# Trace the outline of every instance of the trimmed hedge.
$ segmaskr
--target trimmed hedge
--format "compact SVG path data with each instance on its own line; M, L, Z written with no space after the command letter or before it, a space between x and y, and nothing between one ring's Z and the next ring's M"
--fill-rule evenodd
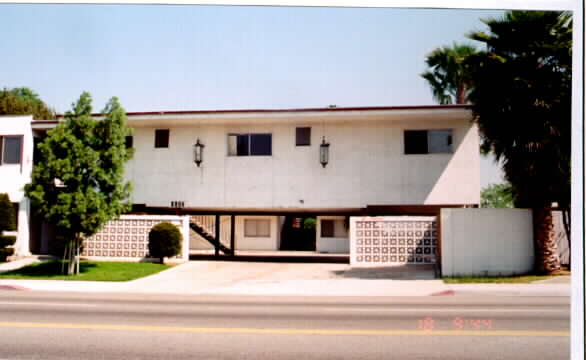
M16 241L16 236L6 236L2 235L4 236L0 236L0 261L4 262L5 260L6 262L7 257L13 255L14 251L14 248L9 248L6 246L13 246Z
M181 233L175 225L167 222L163 222L154 226L149 233L149 240L148 244L149 254L150 257L159 258L161 263L164 263L164 257L173 257L179 255L182 249L182 242L183 238Z
M16 230L14 208L7 194L0 194L0 261L6 261L7 257L12 255L14 252L14 248L8 248L8 246L12 246L16 241L16 236L12 236L2 235L3 231L11 231Z

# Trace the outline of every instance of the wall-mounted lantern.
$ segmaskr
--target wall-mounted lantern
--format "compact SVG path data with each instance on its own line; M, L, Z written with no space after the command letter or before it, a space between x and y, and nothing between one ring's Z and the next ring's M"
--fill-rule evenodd
M322 137L322 142L320 145L320 162L324 168L325 168L329 161L329 148L330 144L325 142L325 137L326 136Z
M203 148L205 147L202 143L201 144L199 139L197 139L197 141L195 145L194 146L194 154L193 152L194 158L194 163L199 167L203 160Z

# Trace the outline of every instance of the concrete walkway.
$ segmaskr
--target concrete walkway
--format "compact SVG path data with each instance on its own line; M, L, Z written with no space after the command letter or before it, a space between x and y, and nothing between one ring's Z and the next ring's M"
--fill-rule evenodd
M0 289L87 292L166 293L164 294L257 295L319 296L421 296L444 295L495 296L570 296L571 287L568 276L562 280L525 284L446 284L439 280L435 280L428 274L432 269L423 270L414 278L409 276L408 268L362 269L352 269L346 264L263 263L250 262L199 261L182 264L152 276L127 282L104 282L41 280L0 280Z

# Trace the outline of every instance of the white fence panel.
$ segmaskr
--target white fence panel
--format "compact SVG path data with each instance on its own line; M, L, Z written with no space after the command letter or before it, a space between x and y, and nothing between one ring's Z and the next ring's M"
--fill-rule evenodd
M189 216L151 215L122 215L120 218L110 221L97 233L85 240L82 256L89 258L112 258L133 261L139 261L147 257L148 253L148 235L152 227L162 222L169 222L177 226L183 235L182 253L173 259L176 261L189 261Z
M406 264L436 264L438 252L438 242L437 221L436 217L396 216L384 216L382 217L350 217L350 264L354 267L385 266L390 266Z

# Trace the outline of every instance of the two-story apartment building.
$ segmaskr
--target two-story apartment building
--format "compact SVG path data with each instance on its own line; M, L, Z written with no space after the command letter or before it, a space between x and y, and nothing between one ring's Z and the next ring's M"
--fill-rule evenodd
M299 220L314 218L316 222L315 240L308 248L326 252L348 252L347 217L354 215L436 215L442 207L476 207L480 200L479 161L479 138L477 128L471 121L471 111L466 105L447 106L427 106L251 110L181 111L128 113L128 125L134 130L127 143L135 149L135 156L127 165L126 176L133 184L132 202L136 213L177 213L193 215L196 238L220 238L227 249L279 250L285 248L297 249L289 229L301 227ZM23 121L21 126L29 126L26 145L32 147L32 131L41 132L56 125L53 121ZM22 201L22 195L15 194L14 201ZM30 174L30 167L24 166L22 172ZM206 243L194 241L194 248Z
M20 255L29 255L29 214L30 208L29 201L24 195L23 186L30 182L33 163L33 138L31 128L32 116L0 116L0 193L4 193L8 194L10 201L14 204L16 216L17 232L16 231L17 239L15 245L16 253Z

